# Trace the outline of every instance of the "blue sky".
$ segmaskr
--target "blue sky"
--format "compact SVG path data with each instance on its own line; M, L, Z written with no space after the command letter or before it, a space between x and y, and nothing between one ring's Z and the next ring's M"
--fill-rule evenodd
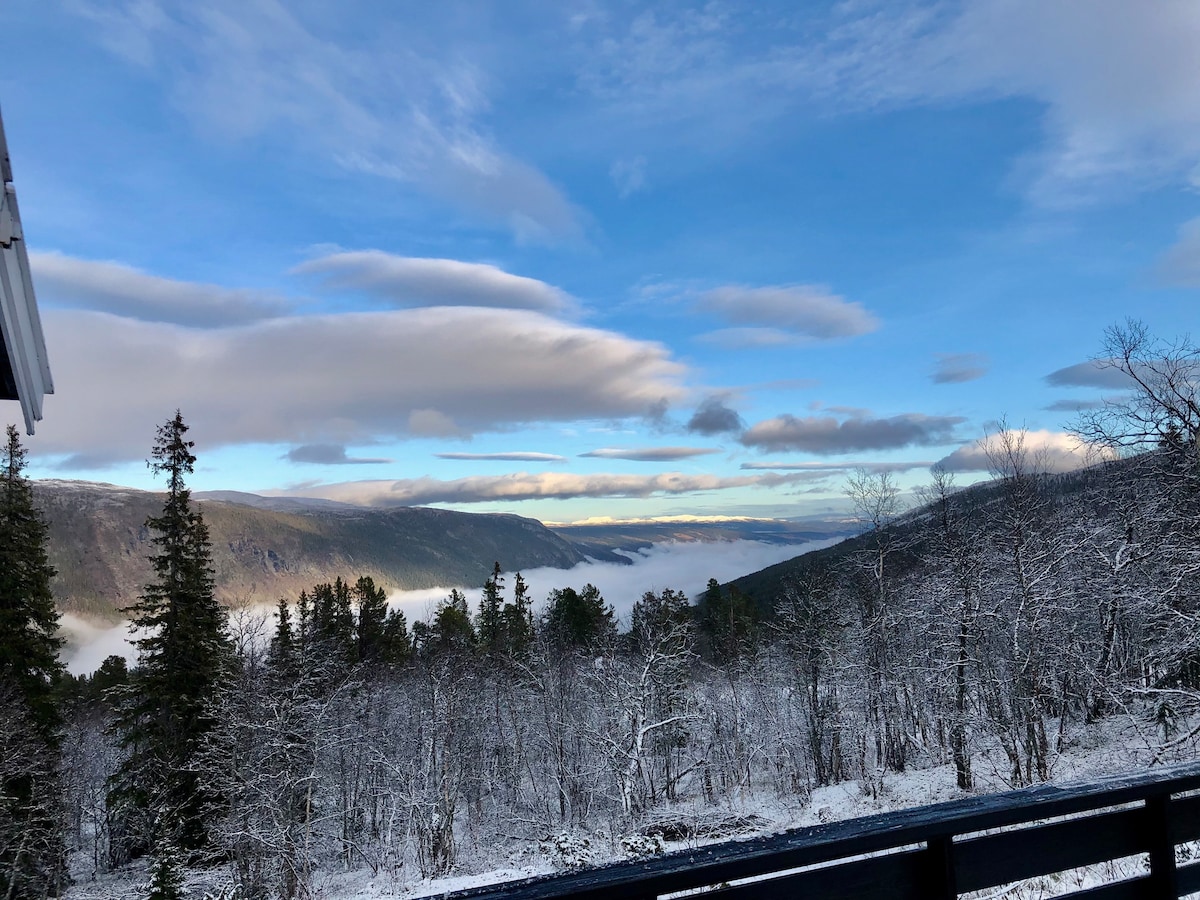
M201 458L192 486L520 513L552 521L680 515L807 515L839 506L848 466L891 470L904 488L922 483L929 463L945 459L963 483L987 474L978 442L1001 421L1023 428L1053 469L1082 461L1066 431L1075 410L1116 389L1085 362L1099 351L1105 328L1133 315L1167 339L1192 328L1200 271L1200 7L1191 2L1012 0L743 4L540 2L414 4L253 0L13 0L0 10L6 53L0 95L57 390L30 445L33 474L153 486L144 462L157 425L181 407Z

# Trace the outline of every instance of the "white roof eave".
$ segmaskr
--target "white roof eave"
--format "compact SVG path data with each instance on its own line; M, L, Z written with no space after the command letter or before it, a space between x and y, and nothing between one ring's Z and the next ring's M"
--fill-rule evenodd
M34 434L34 423L42 419L42 402L44 395L53 393L53 385L43 331L38 310L12 176L12 172L2 122L0 118L0 243L0 329L28 434Z

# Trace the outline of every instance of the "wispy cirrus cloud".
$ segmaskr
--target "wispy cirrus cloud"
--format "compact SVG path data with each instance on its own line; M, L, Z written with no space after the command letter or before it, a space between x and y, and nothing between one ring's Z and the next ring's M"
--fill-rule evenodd
M935 446L953 441L955 428L967 420L962 417L929 415L910 413L885 418L855 417L840 419L829 416L798 417L785 414L757 423L742 434L740 441L745 446L771 452L795 451L827 455L873 450L897 449L912 446Z
M1033 174L1028 188L1036 203L1072 203L1095 194L1152 186L1166 179L1188 177L1200 159L1200 114L1194 100L1200 88L1200 74L1193 62L1200 51L1200 9L1189 3L1165 3L1134 9L1122 0L1099 0L1085 5L1024 0L981 0L943 5L867 3L845 8L840 25L822 51L820 64L831 93L876 106L973 102L988 98L1027 98L1044 105L1045 144L1027 163ZM875 51L864 64L865 51Z
M320 277L328 288L359 290L394 307L447 306L471 306L534 310L551 313L561 313L575 308L575 301L563 291L539 280L509 273L491 264L466 262L452 259L420 258L400 256L377 250L335 252L303 263L293 269L295 273Z
M629 158L617 159L610 168L609 174L618 191L619 196L623 199L627 198L633 194L645 189L646 185L646 160L644 156L639 155Z
M677 447L650 447L646 448L602 448L578 454L582 457L651 462L666 462L683 460L721 452L715 448Z
M270 136L281 153L318 157L351 172L394 181L509 229L521 239L533 241L576 240L583 234L582 216L557 185L532 164L506 151L489 130L489 79L479 66L437 41L415 47L402 17L389 17L365 35L330 27L321 10L270 0L213 0L201 7L175 0L116 0L107 4L73 2L67 8L90 22L95 41L132 66L164 82L175 106L204 134L235 142Z
M581 88L647 130L668 131L664 139L691 140L713 133L712 121L722 122L715 140L731 144L762 132L766 122L815 108L829 114L962 105L1005 99L1029 100L1042 110L1042 144L1013 167L1034 203L1059 205L1191 178L1200 159L1200 74L1193 62L1200 53L1200 9L1187 1L1132 5L1125 0L1095 0L1089 3L1048 3L1043 0L862 0L779 15L771 8L737 13L714 7L610 10L588 19L575 46Z
M46 304L95 310L151 322L161 322L193 327L212 328L253 323L288 314L292 305L288 299L268 291L233 288L161 277L118 262L86 260L55 252L33 252L29 254L40 297Z

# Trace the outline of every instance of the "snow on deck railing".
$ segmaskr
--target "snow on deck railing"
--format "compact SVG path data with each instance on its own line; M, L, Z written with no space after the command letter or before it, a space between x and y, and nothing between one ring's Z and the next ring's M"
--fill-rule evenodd
M1046 785L875 815L748 840L716 844L654 858L438 895L457 900L517 900L651 898L683 892L740 900L783 897L912 900L950 898L998 886L1131 857L1144 857L1126 876L1073 894L1101 900L1128 898L1175 898L1200 890L1200 862L1176 866L1176 845L1200 838L1200 794L1200 763L1061 786Z

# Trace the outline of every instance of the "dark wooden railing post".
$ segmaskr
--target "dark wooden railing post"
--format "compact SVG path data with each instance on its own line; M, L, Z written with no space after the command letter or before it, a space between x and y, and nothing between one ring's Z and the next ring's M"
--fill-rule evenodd
M859 900L945 900L1036 877L1121 860L1149 858L1149 871L1125 864L1111 873L1107 885L1076 892L1088 896L1177 900L1179 892L1200 892L1200 860L1175 863L1175 844L1200 840L1200 761L1176 768L1113 776L1087 784L1034 786L1007 794L969 797L928 807L898 810L845 822L820 825L762 837L696 847L650 860L633 860L590 871L537 877L521 882L469 889L450 895L455 900L642 900L694 889L718 888L711 896L725 900L774 900L778 897L853 897Z
M1151 896L1159 900L1178 900L1178 891L1175 858L1175 849L1171 834L1169 811L1170 795L1165 793L1149 797L1144 801L1148 821L1149 851Z
M926 888L927 894L932 900L957 900L958 896L953 856L953 835L947 835L931 838L927 842L927 851L929 858L929 883Z

